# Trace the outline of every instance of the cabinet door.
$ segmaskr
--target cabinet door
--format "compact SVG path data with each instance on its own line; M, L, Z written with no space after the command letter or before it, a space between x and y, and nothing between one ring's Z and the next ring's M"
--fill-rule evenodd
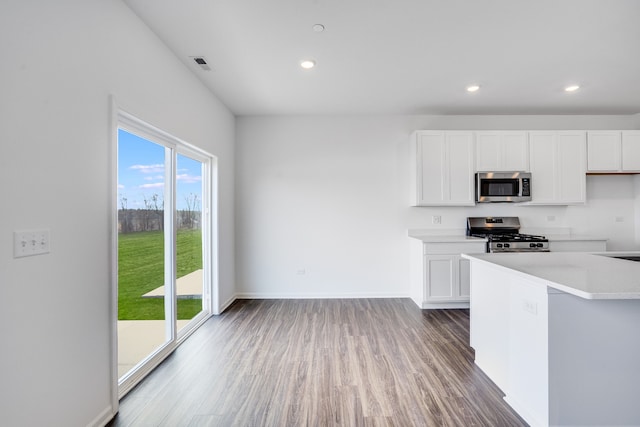
M425 255L425 293L427 302L450 301L456 296L455 282L456 284L456 276L454 267L455 255Z
M502 139L503 167L505 171L529 171L529 160L528 137L527 132L517 132L502 132Z
M461 206L471 206L475 204L473 181L473 132L416 131L413 138L412 156L416 156L412 166L415 171L415 177L412 184L415 197L414 204L418 206L444 206L448 205Z
M586 137L585 132L579 131L574 132L559 132L557 142L557 151L558 155L557 166L557 172L559 192L557 202L564 204L578 204L586 202Z
M586 153L585 132L579 131L564 131L560 132L548 131L537 131L529 133L530 155L530 162L532 177L532 204L560 204L579 204L585 202L586 175Z
M526 131L483 131L481 132L476 132L476 171L529 171L528 135Z
M556 145L556 136L555 132L531 132L529 135L530 161L530 166L532 177L531 187L532 195L532 204L553 204L557 199L557 192L556 183L558 179L557 174L556 162L557 158Z
M476 132L476 170L489 172L494 171L500 171L501 169L502 148L500 132L487 132Z
M473 163L474 165L473 136L472 132L447 132L446 137L447 157L445 179L444 186L445 200L452 205L475 205Z
M416 192L416 205L436 205L445 201L444 189L444 180L445 174L449 172L445 169L446 160L445 139L444 132L419 132L415 134L416 142L416 164L412 166L417 168L417 172L416 177L417 183Z
M619 171L621 167L621 132L615 131L589 131L587 138L587 167L589 171L596 172L612 172Z
M629 172L631 171L636 172L640 171L640 131L622 131L622 171Z

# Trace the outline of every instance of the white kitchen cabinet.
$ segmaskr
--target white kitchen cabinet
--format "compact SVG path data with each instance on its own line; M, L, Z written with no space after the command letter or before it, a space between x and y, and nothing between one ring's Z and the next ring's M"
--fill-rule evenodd
M470 295L470 264L468 260L461 257L461 253L485 253L486 243L484 239L468 239L460 237L457 242L452 242L445 238L440 243L435 236L429 242L412 239L411 248L412 271L411 276L412 298L420 308L426 309L459 308L468 308Z
M640 172L640 131L622 131L622 172Z
M473 171L474 157L473 133L464 131L415 131L412 137L411 156L413 176L411 180L412 184L412 202L414 206L471 206L475 204L473 183L474 179Z
M529 171L529 160L528 133L525 131L479 131L475 133L476 143L476 171Z
M614 172L621 169L621 143L622 137L621 132L613 131L589 131L587 134L587 159L588 171L593 172Z
M581 204L585 203L586 195L586 133L582 131L533 131L529 133L530 165L532 177L532 201L528 204L537 205L560 205Z
M640 172L640 131L589 131L587 134L587 140L588 172L597 173L617 173Z

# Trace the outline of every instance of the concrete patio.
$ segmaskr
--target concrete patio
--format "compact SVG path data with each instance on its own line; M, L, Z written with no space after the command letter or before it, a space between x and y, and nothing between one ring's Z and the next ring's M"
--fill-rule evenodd
M117 325L118 337L118 377L120 378L145 358L152 353L166 341L165 334L165 320L119 320ZM177 298L197 298L202 296L203 282L203 276L201 268L176 280ZM161 286L143 295L143 297L154 298L164 298L164 286ZM191 320L177 320L177 330L180 331Z

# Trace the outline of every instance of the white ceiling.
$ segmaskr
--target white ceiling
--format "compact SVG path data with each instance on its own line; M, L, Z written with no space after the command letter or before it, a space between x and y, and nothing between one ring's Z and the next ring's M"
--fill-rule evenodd
M124 0L196 75L213 92L237 115L291 114L640 114L640 0L158 0ZM305 72L298 64L304 57L317 60L317 68ZM192 60L192 56L204 56L213 70L204 72ZM464 88L473 82L482 86L478 93L467 93ZM563 87L575 83L582 87L576 93L565 93ZM319 23L327 29L321 33L314 32L312 26Z

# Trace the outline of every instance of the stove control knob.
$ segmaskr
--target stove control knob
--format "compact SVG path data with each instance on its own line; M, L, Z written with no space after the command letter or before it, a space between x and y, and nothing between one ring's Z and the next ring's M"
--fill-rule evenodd
M536 246L540 248L542 248L544 246L543 243L537 243Z
M508 243L504 243L504 247L507 248L511 247L510 246L510 244Z
M530 243L530 245L528 245L532 248L535 248L537 246L536 243Z
M497 243L497 247L500 248L504 247L503 246L503 244L501 243Z

